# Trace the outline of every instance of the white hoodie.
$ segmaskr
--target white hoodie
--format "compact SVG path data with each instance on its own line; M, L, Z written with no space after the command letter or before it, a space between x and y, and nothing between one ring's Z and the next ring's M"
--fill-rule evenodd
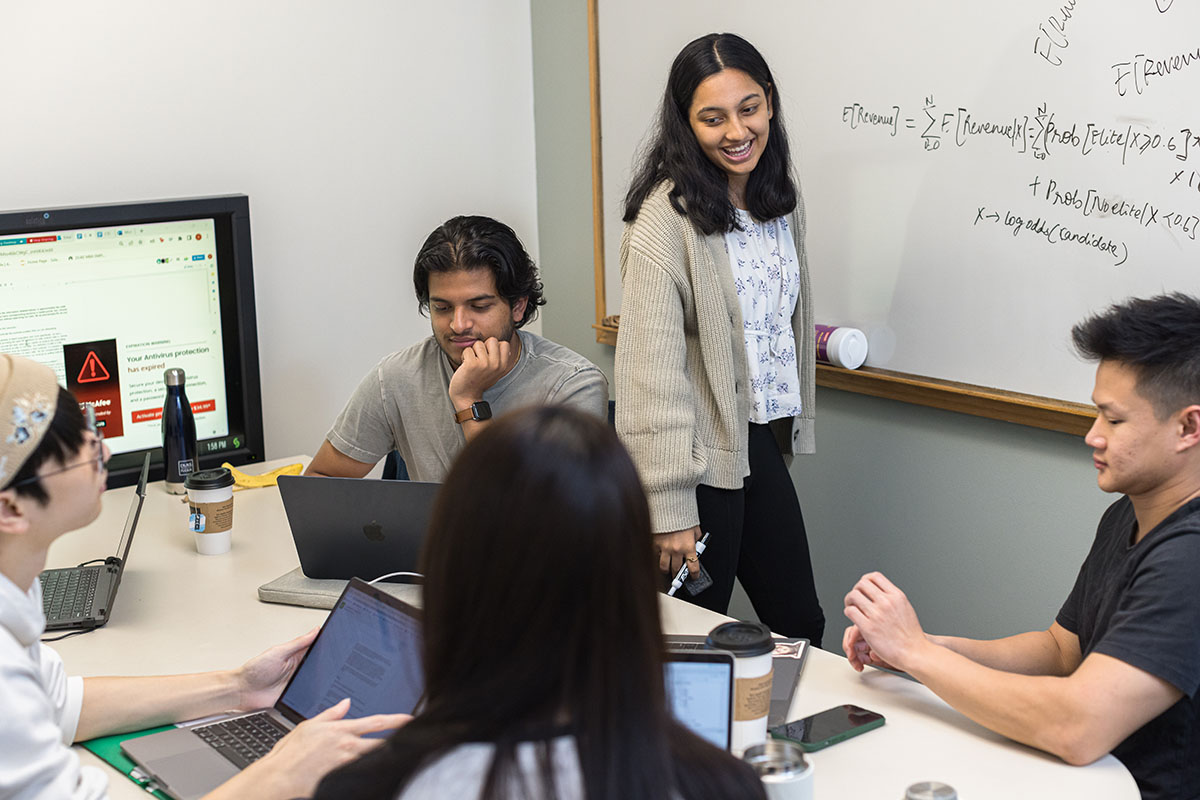
M68 678L59 655L38 641L45 627L40 582L36 580L28 592L23 592L4 575L0 573L0 800L31 800L38 798L92 799L107 797L107 775L97 767L81 765L76 754L68 747L74 738L82 704L83 682L81 677Z

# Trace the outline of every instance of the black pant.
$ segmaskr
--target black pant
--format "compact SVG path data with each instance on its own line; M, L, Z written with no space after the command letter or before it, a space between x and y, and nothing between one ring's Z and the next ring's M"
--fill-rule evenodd
M741 582L760 620L781 635L809 638L813 646L820 647L825 621L816 592L804 523L795 488L776 441L768 425L749 424L749 474L741 489L728 490L702 485L696 489L701 530L711 534L700 560L713 579L713 585L695 597L682 590L676 596L705 608L727 614L735 577Z

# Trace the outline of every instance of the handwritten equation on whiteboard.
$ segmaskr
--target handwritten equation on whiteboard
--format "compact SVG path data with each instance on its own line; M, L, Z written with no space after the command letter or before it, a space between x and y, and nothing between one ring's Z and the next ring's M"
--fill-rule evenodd
M927 153L984 146L986 141L999 141L1015 156L1026 156L1041 166L1028 185L1029 196L1042 209L1031 211L977 205L971 225L1001 227L1015 236L1035 236L1047 244L1087 248L1116 267L1127 263L1131 251L1123 233L1133 228L1163 227L1175 238L1196 242L1200 219L1200 120L1194 125L1158 129L1147 124L1115 126L1087 120L1063 120L1044 101L1030 114L995 117L957 106L942 110L931 93L914 114L899 105L876 109L857 102L842 107L841 125L859 135L883 135L903 142L906 134ZM1162 190L1163 197L1131 198L1108 186L1067 184L1050 170L1058 157L1069 153L1084 159L1102 161L1116 169L1131 168L1151 175Z
M925 98L920 116L904 116L901 106L892 106L883 112L855 103L842 108L842 122L852 130L863 128L881 128L895 138L901 129L921 131L917 134L926 151L938 150L945 140L960 148L981 137L1004 139L1017 153L1028 153L1041 161L1058 149L1072 149L1087 157L1095 153L1114 154L1119 151L1121 165L1127 164L1129 157L1165 152L1184 162L1194 157L1200 162L1200 127L1183 127L1173 131L1159 131L1127 124L1124 128L1089 122L1061 122L1043 102L1033 115L1018 115L999 119L983 117L962 106L948 112L939 111L932 94Z

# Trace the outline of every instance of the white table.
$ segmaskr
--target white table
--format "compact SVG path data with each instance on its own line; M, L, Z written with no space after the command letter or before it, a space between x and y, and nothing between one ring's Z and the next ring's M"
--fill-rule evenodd
M111 621L102 629L55 643L72 675L127 675L187 672L233 667L266 648L322 623L325 611L258 602L257 587L299 565L276 488L237 491L232 552L221 556L197 555L186 522L186 505L157 483L150 486ZM856 674L841 656L814 649L809 655L789 719L796 719L842 703L854 703L886 715L885 726L812 755L817 800L840 798L902 798L906 785L923 780L939 780L953 785L964 800L1027 798L1136 800L1139 796L1132 777L1112 755L1084 768L1072 767L1051 756L1012 742L968 720L917 683L875 669ZM65 566L113 553L127 511L132 487L106 492L100 517L88 528L64 536L51 548L49 566ZM703 634L728 618L664 596L662 600L664 628L671 633ZM139 788L110 769L110 793L113 798L146 798ZM268 462L261 471L308 459L299 457ZM77 747L85 763L102 763L91 754Z

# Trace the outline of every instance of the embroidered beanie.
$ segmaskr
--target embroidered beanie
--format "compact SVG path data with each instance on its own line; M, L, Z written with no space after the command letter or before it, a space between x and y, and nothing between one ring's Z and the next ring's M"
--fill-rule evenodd
M55 372L43 364L18 356L0 353L0 488L4 487L19 470L40 444L54 416L59 393L59 386Z

